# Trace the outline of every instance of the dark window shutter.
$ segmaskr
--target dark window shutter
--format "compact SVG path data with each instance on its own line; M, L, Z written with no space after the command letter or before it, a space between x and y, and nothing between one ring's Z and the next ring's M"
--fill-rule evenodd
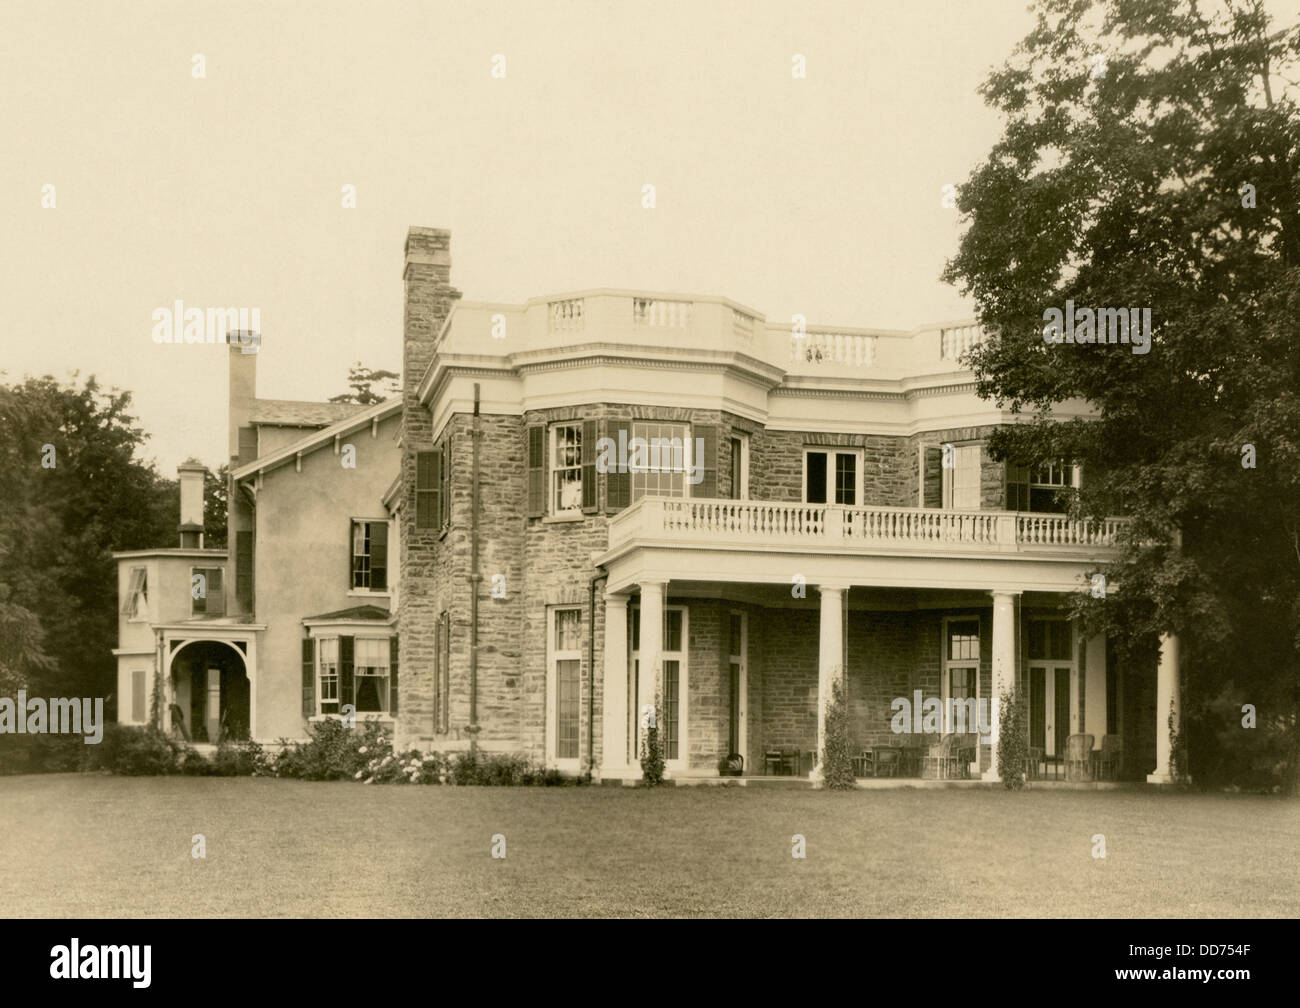
M598 507L596 459L597 423L593 420L587 420L582 423L582 442L581 449L582 471L582 509L584 513L594 513Z
M236 555L236 594L238 603L243 609L252 611L253 605L253 561L253 532L250 530L236 531L235 551Z
M441 466L438 520L438 529L444 529L450 524L451 494L452 440L449 433L444 441L444 445L441 456L442 462Z
M314 639L307 637L302 640L302 658L301 675L302 697L302 712L305 719L316 715L315 683Z
M399 711L399 689L398 685L399 659L399 639L395 636L390 638L390 658L389 673L390 683L389 714L396 715Z
M387 569L388 563L387 556L388 550L387 545L388 527L386 522L370 522L370 587L372 591L387 591Z
M526 429L527 445L527 517L540 517L544 512L545 490L545 427L541 425L531 425Z
M206 572L207 577L206 596L206 614L213 616L225 616L225 593L223 577L223 568L209 568Z
M346 552L348 564L348 579L346 583L349 590L360 588L357 575L358 569L358 559L355 552L355 541L357 533L357 525L363 524L349 518L349 527Z
M716 498L718 494L717 478L718 466L718 426L710 424L694 424L690 433L694 440L691 449L691 462L700 475L700 482L694 485L689 492L690 496L705 498ZM698 453L694 450L697 446L700 449Z
M145 669L135 669L132 674L132 720L137 723L143 723L147 717L145 698L146 673Z
M923 487L923 495L922 506L928 508L941 508L943 504L942 479L942 448L938 446L928 446L924 448L922 483Z
M354 704L354 636L340 636L339 641L339 696L340 712L343 713L343 704Z
M621 460L615 458L615 464L606 475L606 512L613 513L631 505L631 474L618 464ZM626 419L612 419L607 422L606 434L617 446L619 442L618 434L621 429L624 433L624 443L631 440L631 421Z
M440 449L416 452L416 528L424 530L440 528L441 508L442 454Z
M1007 462L1005 466L1006 480L1006 494L1005 509L1011 511L1029 511L1029 502L1028 467L1020 466Z

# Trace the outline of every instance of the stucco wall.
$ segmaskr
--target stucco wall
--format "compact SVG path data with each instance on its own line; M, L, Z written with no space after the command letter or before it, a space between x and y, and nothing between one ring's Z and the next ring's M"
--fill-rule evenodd
M380 423L375 438L368 427L343 439L355 447L356 469L344 468L331 443L303 456L301 473L290 463L266 473L257 498L255 560L256 621L267 625L259 650L256 739L304 738L307 728L301 712L301 646L302 618L370 603L387 608L388 594L358 594L350 591L350 519L355 518L387 519L382 497L397 475L400 455L395 439L400 420L395 415ZM390 578L397 573L390 560Z

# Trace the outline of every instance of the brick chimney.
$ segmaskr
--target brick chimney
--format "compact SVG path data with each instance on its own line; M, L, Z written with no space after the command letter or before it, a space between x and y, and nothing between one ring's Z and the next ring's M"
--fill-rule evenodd
M204 524L204 484L206 467L201 464L185 463L178 466L178 475L180 490L180 518L179 531L181 548L203 548Z

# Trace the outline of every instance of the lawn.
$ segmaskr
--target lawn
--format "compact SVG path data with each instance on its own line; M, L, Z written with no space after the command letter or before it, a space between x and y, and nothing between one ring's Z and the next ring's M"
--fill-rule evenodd
M1200 796L1130 792L899 790L840 793L748 788L598 788L531 789L370 786L266 779L128 778L87 775L0 777L0 917L307 916L1206 916L1294 916L1300 909L1300 803L1252 796ZM807 859L791 858L791 835L806 837ZM206 859L191 857L191 835L205 835ZM490 857L494 833L506 837L506 859ZM1105 835L1106 858L1092 857L1094 834Z

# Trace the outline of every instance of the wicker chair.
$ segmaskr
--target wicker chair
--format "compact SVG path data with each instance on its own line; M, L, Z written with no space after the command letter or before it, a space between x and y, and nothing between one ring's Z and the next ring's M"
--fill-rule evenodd
M878 747L874 750L873 771L873 777L896 777L899 773L903 754L901 748L883 747Z
M943 735L938 744L931 746L925 755L922 770L922 777L928 779L936 779L943 780L947 779L953 762L953 746L958 737L954 734Z
M1123 748L1122 737L1118 735L1108 734L1102 737L1100 754L1096 760L1098 779L1107 780L1117 780L1123 758Z
M1093 780L1092 767L1092 752L1094 744L1094 736L1090 734L1076 734L1067 737L1065 755L1065 775L1067 781L1089 781Z
M1030 746L1026 759L1026 778L1030 780L1038 780L1043 771L1043 767L1045 756L1045 751L1043 747L1034 747Z

